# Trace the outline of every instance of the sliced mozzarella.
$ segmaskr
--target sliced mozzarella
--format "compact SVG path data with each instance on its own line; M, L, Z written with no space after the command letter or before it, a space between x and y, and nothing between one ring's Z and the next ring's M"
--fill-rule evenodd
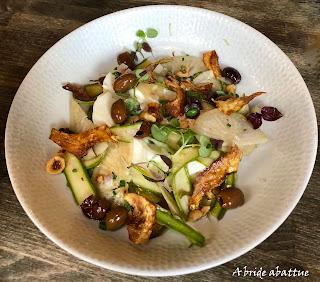
M115 76L110 72L105 76L103 83L103 86L104 92L109 92L114 93L113 85L115 80Z
M114 125L115 125L111 115L111 110L112 104L117 100L113 98L112 93L108 92L105 93L100 95L99 95L94 103L93 108L92 117L93 123L97 126L106 124L110 127Z
M198 75L193 81L193 83L198 84L206 84L211 83L213 84L212 88L214 89L212 90L220 90L221 88L221 84L214 76L212 71L210 70L206 71L205 71Z
M158 153L154 151L142 140L134 138L133 141L133 146L132 163L138 163L147 162L153 159L157 154Z
M204 164L196 160L189 162L186 166L189 174L191 177L200 172L204 170L207 167Z
M94 128L93 122L89 120L86 113L83 110L79 104L73 99L71 99L70 110L70 124L69 126L70 130L76 133L80 133L91 129Z
M201 58L200 57L190 56L184 55L186 56L174 56L172 60L170 62L162 64L162 66L172 73L175 73L181 70L182 67L185 67L188 71L190 75L190 76L198 72L202 72L207 70Z
M163 86L157 84L141 83L136 87L136 88L129 91L130 95L136 98L140 104L141 108L145 109L149 103L159 103L160 99L172 101L176 98L176 94L175 92L168 89Z
M211 138L222 140L224 141L224 145L228 146L234 143L238 145L241 148L245 146L262 144L268 141L268 139L262 131L258 129L253 129L250 123L246 119L242 114L234 113L229 116L221 112L217 108L209 111L201 113L201 115L197 118L195 123L192 129L197 133L206 135Z

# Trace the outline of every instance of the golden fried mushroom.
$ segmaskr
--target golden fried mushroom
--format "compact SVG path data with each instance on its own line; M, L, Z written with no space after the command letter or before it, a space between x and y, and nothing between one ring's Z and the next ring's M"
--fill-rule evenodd
M168 114L173 117L178 117L179 115L183 115L184 111L185 101L186 103L186 97L184 92L180 86L179 82L174 78L170 76L165 79L165 84L166 84L168 88L170 88L176 92L176 99L172 101L165 104L164 108L167 113Z
M60 131L52 127L51 133L49 139L56 143L63 149L73 154L79 158L81 158L87 154L87 150L92 147L98 143L103 142L112 142L116 141L116 137L112 135L110 129L105 125L77 134L71 134Z
M243 106L247 104L256 97L261 95L265 93L266 92L258 92L251 94L251 95L238 98L230 98L226 100L216 100L215 103L218 109L222 112L228 115L229 115L240 110Z
M203 93L206 93L212 90L212 83L203 83L195 84L187 80L181 82L181 88L186 91L190 91L190 90Z
M212 190L220 186L223 182L227 174L237 171L242 156L242 152L237 146L233 146L230 151L211 164L211 165L197 176L193 184L194 190L189 202L189 207L191 211L199 209L199 205L202 198L208 194L211 194Z
M127 227L130 240L135 244L142 244L148 241L152 232L156 217L156 209L155 205L150 202L142 196L138 195L134 193L127 193L124 198L130 205L133 208L132 213L129 217L129 222Z
M209 51L203 54L203 62L208 69L212 70L213 73L216 78L220 78L221 76L221 71L218 60L218 56L215 50L211 51Z

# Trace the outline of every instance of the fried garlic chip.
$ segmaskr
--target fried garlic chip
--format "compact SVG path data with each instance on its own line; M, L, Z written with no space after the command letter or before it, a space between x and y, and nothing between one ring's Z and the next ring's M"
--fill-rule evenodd
M265 93L266 92L258 92L251 94L251 95L238 98L230 98L224 101L222 100L216 100L215 103L218 109L222 112L228 115L229 115L240 110L243 106L247 104L256 97L261 95Z
M142 196L138 195L134 193L129 193L125 195L125 199L130 205L133 208L132 213L129 218L129 222L127 226L128 233L129 235L129 239L135 244L142 244L148 241L152 232L153 227L155 223L156 215L156 209L155 205L150 202Z
M233 146L230 151L211 164L211 165L197 176L195 180L193 185L194 189L193 193L189 201L189 207L191 211L199 209L199 205L202 198L208 194L211 194L211 192L222 184L227 174L237 171L242 156L242 152L240 150L237 146Z
M221 76L221 71L218 60L218 56L215 50L211 51L209 51L203 54L203 62L208 69L212 70L213 73L216 78L220 78Z
M98 143L103 142L113 142L117 139L112 134L109 128L105 125L77 134L73 134L62 132L52 127L51 133L49 139L53 141L63 149L73 154L79 158L81 158L87 154L87 150L92 147Z

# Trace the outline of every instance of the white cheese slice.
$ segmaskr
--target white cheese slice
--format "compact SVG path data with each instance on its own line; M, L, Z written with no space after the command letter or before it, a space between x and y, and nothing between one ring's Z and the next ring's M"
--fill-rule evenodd
M93 107L92 118L93 122L96 126L103 125L107 124L110 127L114 125L116 125L115 124L111 116L111 110L112 104L117 100L113 98L113 97L111 92L106 92L106 93L99 95L94 103Z

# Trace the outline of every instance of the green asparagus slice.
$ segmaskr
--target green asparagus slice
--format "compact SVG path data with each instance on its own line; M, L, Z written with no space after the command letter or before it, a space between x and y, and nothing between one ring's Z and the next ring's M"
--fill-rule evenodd
M235 186L236 174L237 173L230 173L230 174L226 176L225 181L225 186L226 188L230 188Z
M156 219L158 223L166 226L184 235L190 240L192 244L199 246L203 246L205 242L205 238L202 234L183 222L181 220L174 217L168 212L158 208L156 212Z
M211 209L211 214L217 218L219 220L221 220L226 212L226 209L222 208L219 202L217 201L215 201L212 206L213 206L212 211Z

